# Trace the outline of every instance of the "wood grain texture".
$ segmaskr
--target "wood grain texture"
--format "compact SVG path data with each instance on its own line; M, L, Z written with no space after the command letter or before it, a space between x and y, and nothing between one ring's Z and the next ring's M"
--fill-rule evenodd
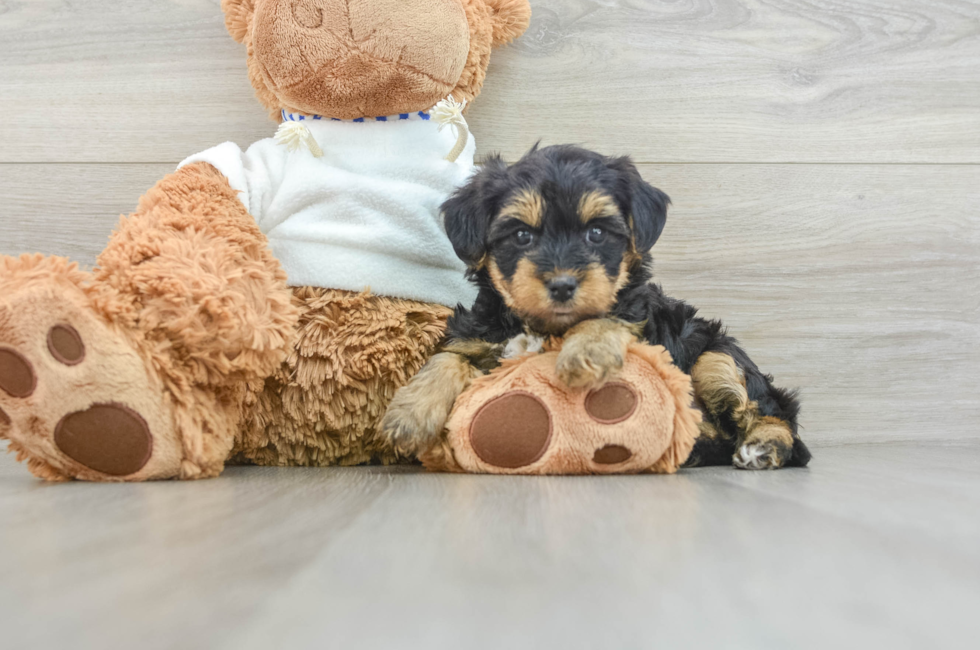
M534 15L529 32L516 44L495 53L484 95L475 103L469 119L483 151L500 150L513 159L539 138L548 143L575 141L609 152L631 153L643 162L980 162L980 2L959 0L679 0L532 0ZM0 13L0 162L173 162L228 139L244 145L270 134L272 128L246 81L244 51L225 34L218 0L3 0Z
M509 158L519 154L527 140L541 138L548 144L572 140L602 151L631 154L646 162L980 162L980 82L980 3L955 0L625 0L621 1L545 0L534 3L534 18L529 34L497 61L508 67L497 74L511 82L494 84L475 106L473 114L493 116L493 130L474 126L476 132L513 133L500 146ZM519 107L516 121L507 108Z
M674 201L665 231L655 250L657 276L669 294L686 299L710 317L723 319L765 371L775 374L778 384L802 388L806 440L818 444L907 439L950 439L977 436L980 413L980 239L980 167L971 165L642 165L643 176L672 196ZM71 256L86 265L93 264L120 212L130 212L140 194L172 167L165 165L1 165L0 255L34 251ZM57 177L60 191L49 198L47 178Z
M191 649L452 648L815 648L972 649L980 629L975 613L980 605L980 445L975 441L954 446L923 442L822 448L809 469L756 473L723 468L684 470L676 476L600 477L510 477L431 475L403 469L234 468L212 481L137 485L40 484L9 458L0 458L0 618L7 648Z
M170 164L121 164L99 165L50 164L22 165L0 164L0 254L11 255L33 252L69 257L87 267L94 265L96 257L106 244L121 215L130 213L136 208L139 197L165 175L176 168Z
M774 374L779 384L802 389L804 439L841 443L872 440L975 437L980 433L980 212L980 166L699 165L695 166L643 166L645 176L673 196L675 206L656 252L656 274L669 294L687 299L712 318L721 318L765 371Z

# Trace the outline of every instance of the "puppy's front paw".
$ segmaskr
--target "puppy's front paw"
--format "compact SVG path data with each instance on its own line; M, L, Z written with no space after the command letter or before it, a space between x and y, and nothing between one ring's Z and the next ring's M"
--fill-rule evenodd
M596 387L601 385L623 368L624 360L624 351L615 346L607 345L588 345L574 342L564 346L559 354L556 364L557 377L570 388Z
M411 394L407 387L398 392L382 420L382 434L390 447L405 457L413 457L432 447L439 439L449 415L448 409L441 405L417 401Z
M461 356L454 353L444 352L433 356L417 375L396 393L382 420L381 434L390 448L404 456L413 457L429 449L437 443L441 436L456 399L466 388L471 380L481 374Z
M634 338L633 332L622 322L610 319L596 319L581 323L573 328L567 333L556 363L556 371L560 380L570 387L579 388L600 386L622 369L629 344Z
M508 340L501 356L502 359L511 359L520 357L526 354L534 354L539 353L543 350L544 344L544 337L523 333Z

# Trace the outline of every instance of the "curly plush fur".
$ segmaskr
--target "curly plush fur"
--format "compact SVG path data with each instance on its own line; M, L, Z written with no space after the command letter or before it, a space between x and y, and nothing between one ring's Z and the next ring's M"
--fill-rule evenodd
M355 465L373 460L389 463L403 459L392 449L381 444L374 431L396 389L405 384L422 367L442 338L450 309L441 306L366 294L304 287L294 289L294 303L301 309L292 350L281 367L247 398L246 421L235 449L240 457L261 465Z

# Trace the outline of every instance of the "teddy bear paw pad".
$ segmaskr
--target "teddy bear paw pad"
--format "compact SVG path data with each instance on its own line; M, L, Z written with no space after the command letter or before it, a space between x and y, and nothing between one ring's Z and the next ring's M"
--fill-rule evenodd
M639 401L634 389L623 383L615 383L606 385L598 389L590 391L585 400L585 409L592 418L603 424L615 424L626 420L631 417L636 410Z
M515 391L496 398L483 405L474 417L470 429L470 443L477 456L486 463L501 468L514 469L531 465L542 457L550 445L552 434L551 416L547 408L539 398L529 393Z
M26 398L33 394L37 384L37 378L32 365L25 357L14 350L4 347L0 352L0 389L12 397L19 398Z
M630 459L633 455L629 449L621 445L609 444L597 450L594 455L593 460L595 463L603 465L612 465L621 463Z
M175 425L172 407L158 379L126 335L98 313L86 292L51 264L46 278L38 269L39 261L28 260L33 266L8 268L9 277L0 277L0 284L13 284L15 290L0 294L0 438L10 439L10 449L40 477L50 480L78 479L106 481L172 478L181 472L182 446Z
M85 347L80 335L71 325L58 324L49 330L47 340L48 349L56 360L65 365L72 366L80 363L84 360L85 352Z
M138 472L149 462L152 452L152 437L146 421L136 412L124 406L116 404L97 404L85 410L68 414L61 419L55 428L54 437L55 444L66 456L91 469L112 476L126 476Z

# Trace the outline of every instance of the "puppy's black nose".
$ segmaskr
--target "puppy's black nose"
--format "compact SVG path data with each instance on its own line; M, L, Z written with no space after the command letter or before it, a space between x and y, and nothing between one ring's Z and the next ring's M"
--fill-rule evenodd
M566 275L561 275L547 282L546 285L553 300L560 303L569 301L574 295L578 286L578 281L573 277Z

